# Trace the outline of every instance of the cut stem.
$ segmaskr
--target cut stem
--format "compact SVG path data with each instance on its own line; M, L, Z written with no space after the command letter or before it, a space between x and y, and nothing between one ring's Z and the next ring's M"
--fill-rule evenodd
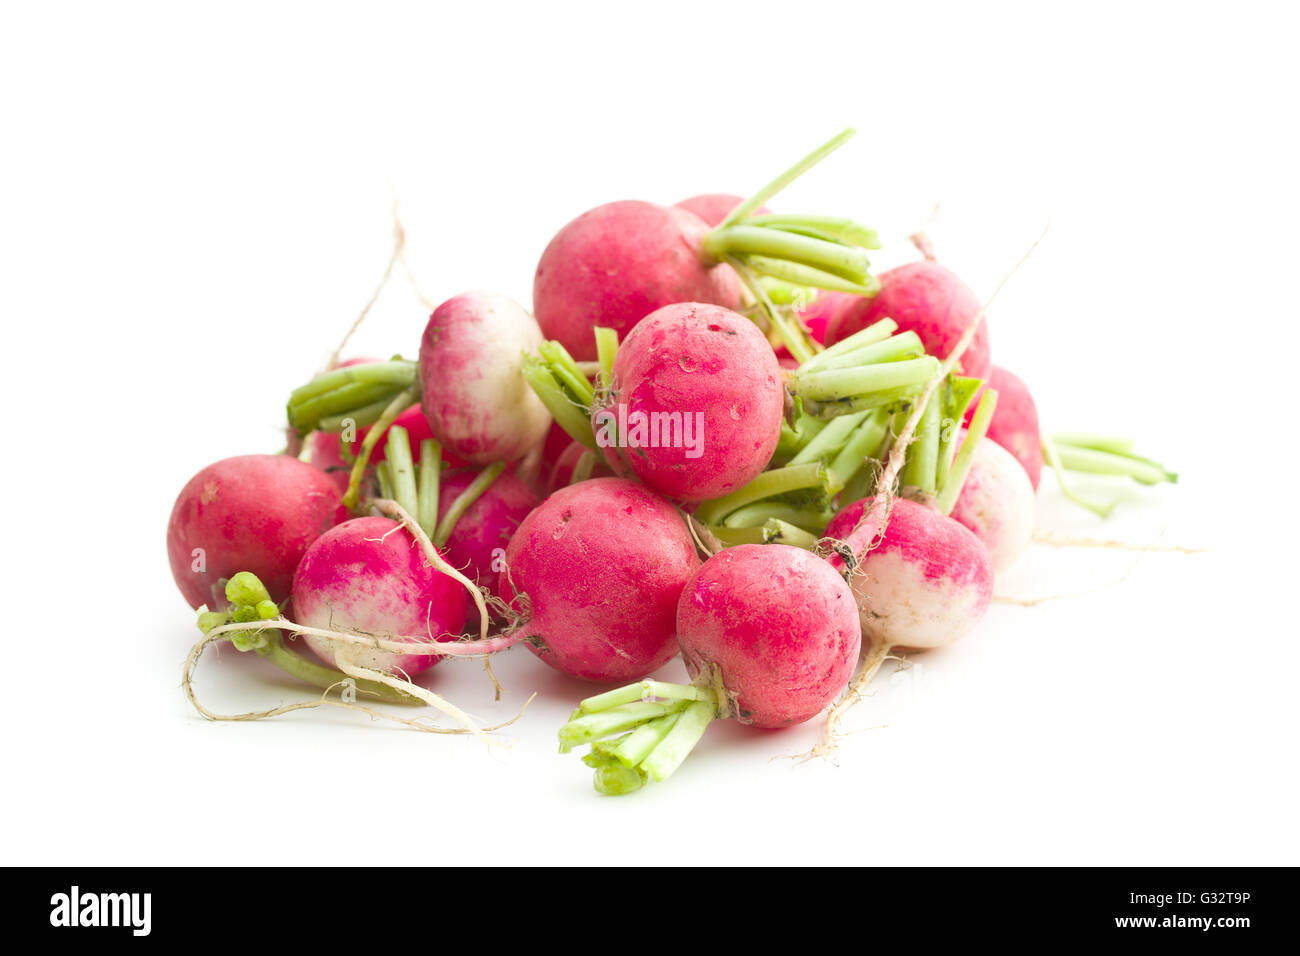
M505 469L505 462L496 462L481 471L470 484L452 503L439 522L432 538L434 545L439 548L443 548L453 532L458 521Z
M793 491L814 488L825 490L827 475L825 467L816 461L806 464L782 467L761 473L747 485L724 497L701 503L694 516L703 523L711 525L719 524L732 511L756 501Z

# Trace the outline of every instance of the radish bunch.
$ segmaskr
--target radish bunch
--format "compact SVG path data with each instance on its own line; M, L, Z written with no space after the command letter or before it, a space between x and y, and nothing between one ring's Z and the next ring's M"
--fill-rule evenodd
M1102 515L1114 507L1073 491L1071 473L1126 477L1148 485L1176 477L1123 440L1082 434L1042 435L1034 401L1022 379L993 363L986 305L951 269L930 257L873 276L868 256L880 237L848 217L774 212L767 203L848 140L846 130L750 195L702 194L672 205L624 199L583 212L553 235L533 270L533 313L497 292L471 291L445 300L425 318L414 359L352 360L318 374L289 393L290 452L225 459L200 470L176 498L166 538L173 577L204 633L186 661L185 690L205 717L243 720L326 703L376 712L367 703L425 704L443 711L466 734L489 730L425 684L457 679L444 658L485 658L521 644L537 659L536 671L601 685L558 731L562 751L583 746L599 793L625 794L673 775L716 719L732 719L759 732L825 718L825 747L833 746L836 724L892 651L938 649L978 630L1001 577L1030 547L1042 465L1053 467L1067 495ZM317 700L226 718L198 704L191 682L202 649L219 641L255 655L325 694ZM690 683L656 681L655 672L680 656Z

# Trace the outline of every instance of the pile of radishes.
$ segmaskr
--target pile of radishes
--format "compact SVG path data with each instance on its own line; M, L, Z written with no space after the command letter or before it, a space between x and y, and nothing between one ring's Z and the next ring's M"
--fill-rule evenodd
M1175 477L1118 441L1080 436L1044 441L1031 393L1017 376L992 364L988 324L979 297L948 268L928 258L873 276L866 254L879 245L875 232L845 218L768 212L765 203L848 138L848 132L827 143L753 196L703 195L669 206L639 201L614 202L581 214L555 234L536 267L532 312L494 291L459 294L433 309L411 359L340 361L290 392L289 445L283 453L233 457L204 467L179 493L167 531L171 571L205 632L186 665L186 687L195 701L189 678L204 645L224 640L339 698L434 705L455 720L457 732L483 732L461 708L411 679L448 656L490 656L522 643L545 666L609 687L584 700L559 732L562 751L586 744L599 791L621 794L672 774L714 718L731 718L761 729L793 726L850 703L892 648L939 648L974 630L991 602L995 578L1020 557L1034 534L1034 498L1043 465L1162 482ZM671 685L648 678L680 653L692 683Z

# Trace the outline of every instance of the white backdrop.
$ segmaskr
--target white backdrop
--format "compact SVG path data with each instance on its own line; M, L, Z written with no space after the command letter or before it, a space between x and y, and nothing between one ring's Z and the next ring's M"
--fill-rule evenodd
M808 3L504 4L10 5L1 16L0 307L5 332L7 677L0 701L8 784L0 801L8 863L483 862L1296 863L1296 680L1294 446L1289 382L1296 345L1296 13L1285 4L887 4ZM601 201L751 190L846 124L860 136L776 201L780 209L848 214L882 229L881 268L914 257L904 237L928 222L940 256L984 297L1050 220L1049 235L990 311L994 358L1031 384L1046 428L1126 433L1182 473L1178 487L1131 489L1109 524L1062 502L1048 473L1039 500L1044 530L1211 549L1196 555L1035 548L997 586L1008 597L1085 593L1029 607L998 603L975 634L891 677L853 713L837 766L781 760L813 742L814 725L774 734L719 724L673 780L625 799L597 799L578 757L555 754L554 731L584 689L516 649L496 665L508 693L498 706L476 664L439 667L430 685L486 719L513 713L531 691L542 693L500 748L311 711L256 724L206 724L179 692L180 664L197 631L168 574L162 536L175 493L197 468L231 454L278 450L286 393L321 365L370 293L389 254L391 197L399 197L414 273L431 300L486 286L528 301L536 257L560 224ZM199 688L213 706L234 711L304 696L259 663L228 652L204 659ZM391 284L355 340L354 354L414 353L425 316L408 283Z

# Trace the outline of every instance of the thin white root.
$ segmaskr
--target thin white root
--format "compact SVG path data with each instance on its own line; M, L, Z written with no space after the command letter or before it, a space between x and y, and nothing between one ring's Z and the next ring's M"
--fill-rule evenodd
M1095 539L1075 536L1059 535L1048 532L1034 532L1033 543L1060 548L1090 548L1145 552L1157 552L1191 554L1207 553L1209 549L1201 547L1150 544L1140 545L1114 540Z
M395 501L388 499L375 499L370 503L375 507L404 526L420 544L427 559L433 567L463 584L474 600L480 616L480 640L487 642L490 622L487 606L480 588L443 558L428 536L411 515Z
M349 328L331 356L325 370L329 371L338 367L341 355L347 344L365 319L389 281L396 263L400 260L404 262L405 231L397 215L397 202L394 196L392 209L393 221L393 248L381 279L360 313Z
M187 699L200 715L211 721L249 721L270 718L295 711L325 706L365 713L373 719L390 721L421 732L439 734L462 735L470 733L487 733L505 728L518 721L536 695L529 696L515 716L503 722L477 731L463 727L443 728L432 725L424 718L406 718L344 699L330 698L331 691L339 689L341 698L346 682L341 681L326 688L318 699L287 704L268 709L232 714L225 714L211 710L199 701L193 687L193 679L198 660L208 645L223 639L213 630L193 645L186 660L183 672L182 686ZM398 688L402 693L414 695L414 691L423 690L414 686L402 684Z
M335 663L339 670L353 678L368 680L386 685L406 694L414 695L436 709L459 723L469 732L481 737L485 736L484 731L469 715L437 694L406 679L399 678L383 672L362 666L349 659L351 649L341 648L335 652Z
M324 629L301 625L283 618L250 622L232 623L217 626L207 633L209 637L218 638L233 632L275 629L324 638L344 644L407 655L462 657L484 657L519 643L520 638L510 635L503 635L483 641L437 641L427 636L401 636L385 637L361 632Z
M799 763L818 757L833 759L837 751L840 736L839 725L845 714L859 702L865 690L886 660L904 660L892 653L893 647L882 642L871 647L863 660L860 671L850 683L842 697L830 707L823 725L821 740L809 751L798 758Z

